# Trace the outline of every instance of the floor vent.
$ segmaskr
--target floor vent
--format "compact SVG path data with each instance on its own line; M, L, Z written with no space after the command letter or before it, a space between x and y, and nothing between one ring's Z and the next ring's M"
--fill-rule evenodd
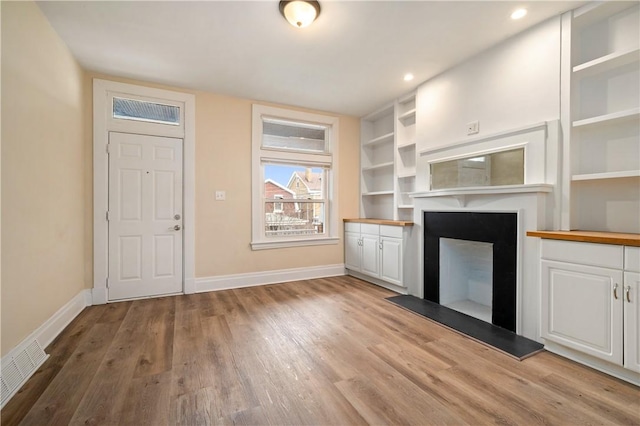
M4 407L5 404L22 385L44 362L48 357L36 339L20 350L14 356L6 357L10 360L4 360L1 370L0 376L1 388L1 402L0 407Z

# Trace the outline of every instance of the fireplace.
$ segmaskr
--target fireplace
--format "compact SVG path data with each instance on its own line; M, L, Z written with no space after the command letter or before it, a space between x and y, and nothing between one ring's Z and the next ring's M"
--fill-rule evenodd
M424 247L424 298L431 301L454 309L512 331L516 332L517 304L516 294L517 284L517 260L518 220L517 213L501 212L443 211L423 211Z

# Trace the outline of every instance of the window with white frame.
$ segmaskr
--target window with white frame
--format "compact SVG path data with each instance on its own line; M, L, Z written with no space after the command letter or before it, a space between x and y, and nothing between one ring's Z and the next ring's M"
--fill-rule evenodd
M252 199L252 249L263 249L295 246L337 243L337 211L335 187L338 119L334 117L259 105L253 105Z

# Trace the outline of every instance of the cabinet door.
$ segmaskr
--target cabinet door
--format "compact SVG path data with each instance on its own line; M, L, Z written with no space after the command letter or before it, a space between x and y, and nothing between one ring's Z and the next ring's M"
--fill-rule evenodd
M403 260L402 239L391 238L387 237L380 237L381 245L381 278L387 281L400 286L404 286L402 274Z
M379 235L361 234L362 247L361 272L372 276L379 277Z
M353 270L360 271L361 265L361 247L359 243L360 239L360 234L356 233L346 232L345 235L345 268Z
M622 309L623 285L621 271L560 262L543 261L541 274L542 288L542 337L602 359L622 365L623 347Z
M624 367L640 373L640 327L639 323L640 319L640 300L638 299L640 295L640 273L625 272L624 277L624 289L622 296L624 299L624 349ZM627 286L628 288L628 299L627 296Z

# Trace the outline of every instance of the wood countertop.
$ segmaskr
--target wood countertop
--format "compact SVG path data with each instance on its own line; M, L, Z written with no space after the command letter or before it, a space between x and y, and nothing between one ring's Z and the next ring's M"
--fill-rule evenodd
M574 231L528 231L526 236L548 239L562 240L595 243L619 245L632 246L640 246L640 234L626 233L599 232L593 231L581 231L578 230Z
M376 219L354 218L352 219L343 219L344 222L364 223L371 224L385 225L396 226L413 226L415 222L409 221L392 220L384 219Z

